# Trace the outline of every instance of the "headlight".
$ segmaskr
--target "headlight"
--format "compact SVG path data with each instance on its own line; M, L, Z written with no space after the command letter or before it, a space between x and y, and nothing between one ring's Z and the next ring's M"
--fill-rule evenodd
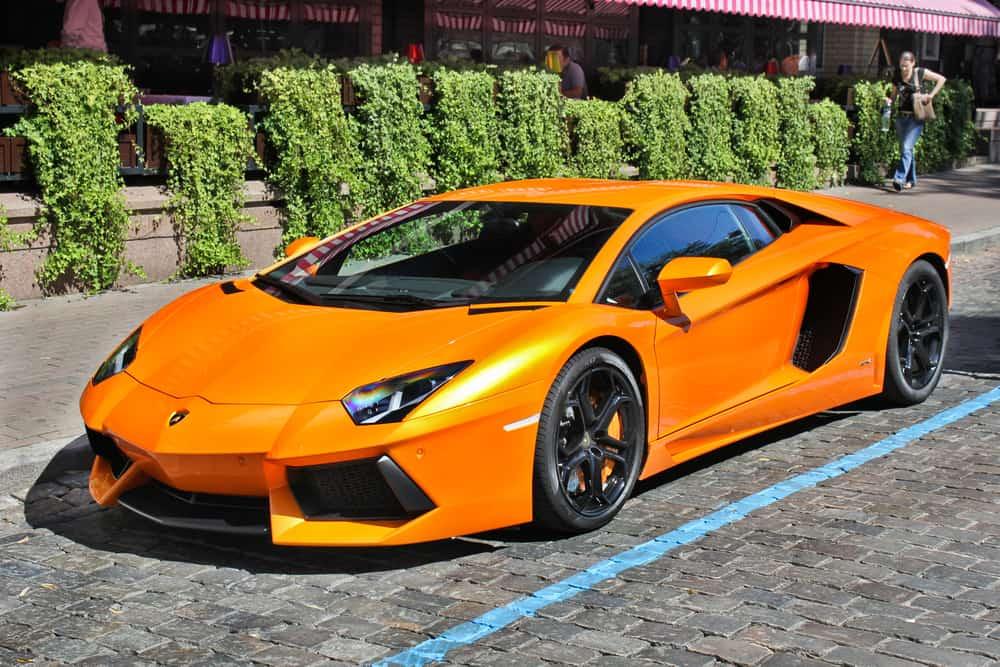
M121 372L133 362L137 353L141 327L133 332L100 366L94 376L92 382L95 385Z
M357 388L341 401L356 424L366 424L399 422L412 410L440 387L472 363L470 360L427 369L399 376Z

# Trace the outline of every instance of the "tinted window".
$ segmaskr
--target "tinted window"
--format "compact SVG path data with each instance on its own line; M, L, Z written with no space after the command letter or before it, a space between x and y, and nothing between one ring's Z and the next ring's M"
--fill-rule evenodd
M731 264L735 264L753 252L750 242L728 205L717 204L692 207L666 216L643 232L630 251L648 285L654 284L660 271L665 264L676 257L687 256L712 257L727 259Z
M741 206L731 206L732 210L739 220L754 246L754 250L759 250L771 243L775 237L773 232L757 210L749 207Z
M628 256L621 258L609 277L601 303L631 308L638 308L644 294L644 290Z

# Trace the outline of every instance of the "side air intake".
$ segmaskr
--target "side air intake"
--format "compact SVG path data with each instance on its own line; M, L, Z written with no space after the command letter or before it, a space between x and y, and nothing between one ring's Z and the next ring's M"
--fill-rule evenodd
M824 365L840 352L846 339L855 310L862 272L857 268L841 265L831 265L813 273L809 280L809 293L806 308L792 360L795 367L811 372Z

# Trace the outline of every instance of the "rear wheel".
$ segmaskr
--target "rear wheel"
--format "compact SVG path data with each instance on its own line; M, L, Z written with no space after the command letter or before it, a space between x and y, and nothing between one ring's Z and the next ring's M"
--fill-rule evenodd
M897 293L887 345L884 384L882 398L895 405L910 405L922 402L931 394L940 379L949 330L946 290L941 277L930 263L920 260L910 266L904 275Z
M617 514L631 493L642 466L646 439L645 418L641 392L629 366L617 355L606 348L590 348L575 355L561 370L548 395L542 411L536 445L533 492L534 515L536 522L548 528L564 532L584 532L603 526Z

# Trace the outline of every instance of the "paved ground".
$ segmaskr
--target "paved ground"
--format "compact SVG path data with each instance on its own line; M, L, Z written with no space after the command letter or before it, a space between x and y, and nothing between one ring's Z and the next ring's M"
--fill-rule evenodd
M889 187L879 188L860 186L847 186L829 189L825 193L901 211L936 221L950 228L954 237L959 238L992 230L1000 237L1000 217L998 203L1000 196L1000 164L985 164L977 166L920 177L916 189L902 193L897 193Z
M169 664L302 664L369 661L385 657L739 498L858 449L944 409L1000 385L1000 248L955 258L956 293L949 367L933 399L916 408L884 411L854 405L780 429L644 483L617 520L599 532L563 540L519 529L407 548L303 550L161 530L118 509L99 510L86 494L86 450L79 437L60 451L33 442L79 435L75 401L80 387L106 350L154 308L193 285L151 287L89 299L48 300L0 318L0 337L20 351L0 359L0 392L7 459L0 483L0 663ZM789 497L676 551L447 655L459 664L708 664L987 665L1000 660L1000 402L852 472Z

